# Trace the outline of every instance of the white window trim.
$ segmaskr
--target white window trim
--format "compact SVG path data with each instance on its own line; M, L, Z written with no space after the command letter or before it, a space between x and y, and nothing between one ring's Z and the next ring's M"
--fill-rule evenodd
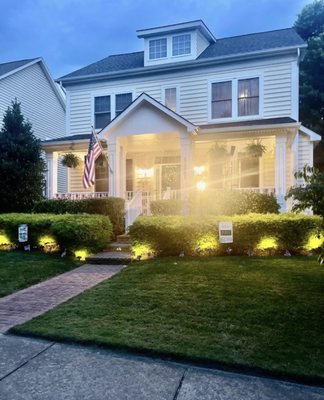
M170 45L170 58L174 59L175 58L185 57L192 56L193 40L192 34L190 33L178 33L180 34L173 35L171 36ZM183 36L185 35L189 35L190 37L190 53L187 53L179 55L173 55L173 38L179 36Z
M168 58L169 50L169 41L167 36L163 36L161 37L153 38L148 40L148 60L150 61L154 61L163 60ZM157 40L161 40L162 39L166 39L166 56L157 58L150 58L150 42L153 41Z
M172 89L172 88L176 89L176 108L175 112L179 114L180 108L180 90L179 85L175 84L174 85L170 84L166 85L161 86L161 103L166 106L165 101L165 90L168 89Z
M91 95L91 125L95 127L95 109L94 111L95 99L96 97L109 96L110 96L111 100L111 122L116 116L116 95L122 94L126 94L131 93L132 97L132 103L134 100L135 90L133 89L128 89L130 90L126 90L102 91L92 92ZM97 132L101 131L102 128L96 128L95 131Z
M223 78L217 79L210 79L208 83L208 122L218 123L240 121L258 119L263 118L263 100L264 96L263 79L263 75L259 73L258 74L240 75L236 77ZM254 115L242 116L238 116L238 106L237 102L238 98L238 81L246 79L253 79L254 78L259 78L259 114ZM218 118L212 118L212 84L215 83L227 82L232 81L232 117Z

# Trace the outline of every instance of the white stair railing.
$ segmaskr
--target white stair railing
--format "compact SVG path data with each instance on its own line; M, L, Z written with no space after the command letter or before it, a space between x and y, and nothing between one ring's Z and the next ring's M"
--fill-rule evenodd
M138 192L133 192L133 196L130 200L126 200L125 205L125 228L127 232L129 226L135 221L135 219L143 213L142 191L136 191Z

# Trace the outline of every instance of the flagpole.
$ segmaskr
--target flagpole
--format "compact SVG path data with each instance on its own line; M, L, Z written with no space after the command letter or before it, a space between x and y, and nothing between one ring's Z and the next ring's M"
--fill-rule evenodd
M107 161L109 170L113 175L113 171L109 164L108 154L106 154L106 152L104 150L96 132L93 125L91 126L92 128L92 132L93 132L99 146L101 150L102 154L104 154L105 157Z

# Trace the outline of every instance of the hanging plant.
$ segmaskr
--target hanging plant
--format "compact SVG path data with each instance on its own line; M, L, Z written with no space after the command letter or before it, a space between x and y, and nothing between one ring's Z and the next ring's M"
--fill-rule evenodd
M264 154L266 150L266 146L262 144L262 140L260 139L252 140L252 141L246 145L245 150L248 156L250 157L259 158Z
M68 153L63 156L62 161L61 161L63 166L70 168L77 168L80 164L81 161L79 157L72 153Z
M229 153L225 146L224 145L220 145L217 143L215 143L213 147L209 150L209 154L210 158L214 161L219 161L229 157Z

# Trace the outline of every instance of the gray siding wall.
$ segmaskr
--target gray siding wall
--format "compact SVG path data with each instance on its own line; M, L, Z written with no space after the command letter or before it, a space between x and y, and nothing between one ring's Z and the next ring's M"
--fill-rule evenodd
M210 86L212 81L259 76L261 80L260 89L260 96L262 96L262 117L266 118L288 116L294 117L295 112L292 100L293 90L293 73L296 69L296 61L294 57L287 57L278 59L253 62L244 62L225 67L221 66L196 70L165 74L152 77L111 81L67 87L69 91L68 102L69 115L67 119L69 134L78 134L89 133L93 120L93 97L113 93L132 91L134 98L145 92L160 102L163 85L178 85L180 92L179 113L192 122L199 125L210 123L208 115L210 106L209 94Z
M64 136L65 132L65 111L53 90L53 89L38 62L7 77L0 80L0 125L1 127L4 112L15 98L21 103L21 108L24 115L32 124L35 136L43 140L47 138L52 138Z

